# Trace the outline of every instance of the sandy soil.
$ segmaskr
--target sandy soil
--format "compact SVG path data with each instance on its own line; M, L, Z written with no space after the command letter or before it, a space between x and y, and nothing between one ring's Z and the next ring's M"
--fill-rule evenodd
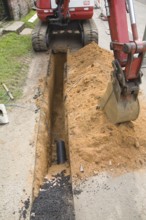
M48 147L50 143L49 135L48 131L49 123L48 114L49 116L48 101L49 100L48 97L49 93L48 92L48 87L46 86L47 82L47 81L46 77L43 78L39 80L38 90L38 94L36 94L36 104L40 113L40 117L37 124L37 132L36 151L35 168L34 181L33 192L35 197L38 193L40 186L42 183L46 174L48 169L48 165L50 162L48 155L49 151L49 149Z
M146 106L141 101L143 95L140 95L141 112L139 117L136 121L115 125L111 124L101 110L96 108L101 96L104 94L110 75L112 69L111 64L113 57L111 53L101 48L94 43L93 43L73 53L68 56L68 77L65 85L66 109L66 115L68 118L68 125L69 141L70 153L71 167L73 178L73 180L81 179L90 176L95 175L104 170L112 172L113 174L117 174L123 172L143 168L146 164L146 139L145 135L146 131L146 112L145 114Z

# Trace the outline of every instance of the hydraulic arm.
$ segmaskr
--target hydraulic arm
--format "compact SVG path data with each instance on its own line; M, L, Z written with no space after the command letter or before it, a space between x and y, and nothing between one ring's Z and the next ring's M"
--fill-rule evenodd
M139 85L141 82L141 73L140 69L142 64L143 57L146 50L146 41L141 41L138 37L137 27L136 22L133 1L131 0L105 0L105 4L108 21L110 29L111 39L111 44L110 46L114 53L115 60L113 62L114 71L113 72L111 81L108 86L106 93L101 102L101 108L105 110L106 114L113 123L118 123L126 121L134 120L138 117L139 113L139 103L137 98L139 90ZM129 39L128 25L127 20L127 11L130 16L132 35L132 39Z
M69 4L70 0L56 0L57 7L56 11L58 16L60 19L60 20L64 19L64 20L68 18L69 18Z

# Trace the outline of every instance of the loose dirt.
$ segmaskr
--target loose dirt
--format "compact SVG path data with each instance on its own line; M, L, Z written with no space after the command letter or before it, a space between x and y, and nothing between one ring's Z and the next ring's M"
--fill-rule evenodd
M50 181L46 181L44 185L41 187L39 195L34 201L31 213L31 220L59 220L73 220L75 219L74 212L73 203L72 192L72 188L71 184L70 177L68 174L66 177L64 170L60 173L52 176L54 178Z
M33 191L34 197L38 195L38 193L40 186L41 185L48 170L48 167L50 163L51 165L50 157L48 157L49 152L50 153L49 149L50 139L50 135L48 130L49 126L49 113L50 111L48 107L49 99L49 95L48 82L46 77L43 77L45 78L39 80L38 90L34 97L36 100L36 104L38 108L38 111L40 111L40 117L37 123L36 129L38 134L37 136L36 149L36 158L35 165L34 184Z
M66 117L68 117L68 131L69 137L70 159L72 175L74 181L98 174L101 171L109 171L115 174L121 173L127 171L144 168L146 164L146 139L145 135L146 131L146 112L145 114L146 106L142 102L142 95L140 95L140 100L141 110L139 118L135 121L114 125L110 123L103 112L97 108L100 99L104 93L108 83L112 69L111 63L113 59L112 53L100 48L96 43L92 43L76 52L68 54L68 59L67 65L68 73L65 85L65 95Z

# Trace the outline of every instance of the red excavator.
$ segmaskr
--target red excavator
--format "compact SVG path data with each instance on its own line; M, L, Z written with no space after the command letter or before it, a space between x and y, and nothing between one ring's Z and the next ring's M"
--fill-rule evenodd
M138 35L134 9L133 0L105 0L106 15L108 20L110 30L111 40L110 48L114 51L113 71L111 75L111 80L108 85L106 93L101 99L100 108L104 110L111 122L115 123L119 123L134 120L138 117L140 108L138 99L139 87L142 75L140 71L144 54L146 51L146 41L141 41L138 37ZM66 31L71 30L73 31L78 30L80 35L84 46L92 41L98 42L98 32L95 24L92 19L94 6L94 0L38 0L36 2L36 9L40 22L34 31L32 37L32 43L35 51L42 51L48 49L50 40L53 35L53 31L64 30ZM127 17L128 12L130 16L132 35L132 41L129 37Z
M50 42L53 37L53 33L56 32L62 31L62 30L69 33L70 32L73 34L78 32L82 41L83 45L85 45L93 41L94 41L98 43L98 33L97 28L93 20L91 19L93 15L94 1L95 0L70 0L37 0L35 3L37 14L40 20L40 22L34 31L33 30L32 41L33 49L36 51L44 51L48 49Z

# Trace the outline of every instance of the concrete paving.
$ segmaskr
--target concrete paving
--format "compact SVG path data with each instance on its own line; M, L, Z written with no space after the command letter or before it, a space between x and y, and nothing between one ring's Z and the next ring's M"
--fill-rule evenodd
M143 39L146 26L146 1L144 0L140 0L136 1L136 0L134 1L136 14L136 19L138 27L139 36L142 40ZM144 62L142 70L141 68L143 75L142 79L141 90L142 90L145 97L146 97L146 68L144 67L146 64L146 59L144 59Z
M16 21L6 27L4 27L3 31L4 33L13 32L19 33L23 30L25 25L24 22L20 21Z
M106 21L102 21L99 17L99 16L101 12L101 10L100 9L96 9L94 12L94 16L93 17L98 29L99 35L99 46L100 46L105 49L110 50L110 40L111 40L109 32L109 27L107 22Z
M32 34L32 30L34 29L28 28L24 28L20 33L20 35L31 35Z
M146 52L143 60L143 64L142 67L145 68L146 68ZM146 42L146 25L145 28L145 32L144 30L143 40L145 40Z
M9 124L0 126L0 150L1 148L0 158L0 220L29 220L32 198L32 191L34 178L34 174L36 147L36 122L39 118L39 114L34 112L37 108L35 104L35 100L33 98L38 87L38 78L43 77L47 74L48 62L48 55L42 53L34 55L32 62L30 64L30 69L28 74L25 88L23 98L15 103L6 106L9 119Z
M145 195L146 191L146 171L138 171L140 172L126 173L126 174L114 177L111 176L107 173L101 173L97 176L94 176L90 178L85 182L82 183L76 187L76 190L82 192L78 195L74 195L74 204L76 212L76 220L92 220L90 219L97 220L146 220L146 199Z
M139 2L145 5L146 5L146 1L144 0L136 0Z
M134 0L135 9L136 15L136 20L138 27L137 25L138 29L139 36L142 40L144 32L146 24L146 1L145 4L142 3L138 1Z
M76 220L125 220L146 220L146 183L146 170L140 170L136 172L128 172L122 175L114 177L107 173L101 173L100 172L98 176L94 176L81 183L77 186L73 185L73 189L79 192L78 195L74 195L74 203ZM99 44L101 47L109 50L110 38L108 25L106 21L99 20L100 8L99 10L95 10L94 19L97 25L99 32ZM138 28L139 35L142 39L146 22L145 16L146 5L141 3L143 1L134 1L136 13ZM144 95L146 98L146 71L142 72L145 74L142 79L143 82L141 88Z

